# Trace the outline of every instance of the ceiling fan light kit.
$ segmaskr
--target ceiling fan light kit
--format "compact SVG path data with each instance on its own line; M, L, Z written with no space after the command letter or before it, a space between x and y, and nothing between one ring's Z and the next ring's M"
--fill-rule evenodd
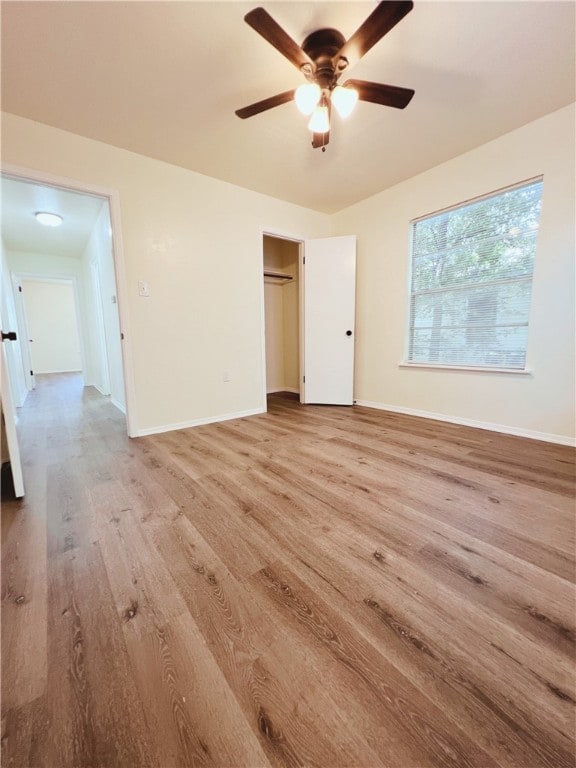
M308 129L314 133L324 134L330 130L330 125L329 110L327 100L324 95L321 102L314 110L308 124Z
M358 92L353 88L349 86L344 86L336 85L334 89L331 93L331 101L341 118L346 118L351 114L359 98Z
M319 85L315 83L304 83L297 88L295 92L294 99L298 108L303 115L311 115L317 106L322 96L322 91Z
M300 70L307 81L294 90L285 92L235 111L237 116L244 119L293 100L304 115L311 115L308 127L313 134L312 147L325 149L329 142L331 105L341 117L345 118L351 114L357 101L361 100L402 109L408 105L414 94L412 89L360 80L348 80L339 86L338 80L342 73L355 63L402 19L412 10L413 0L386 0L380 2L371 14L348 40L337 30L330 28L319 29L309 34L300 47L262 7L256 8L243 17L248 24Z

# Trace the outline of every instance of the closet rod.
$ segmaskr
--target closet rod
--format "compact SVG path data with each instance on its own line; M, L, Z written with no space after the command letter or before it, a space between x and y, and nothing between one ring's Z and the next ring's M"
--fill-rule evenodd
M293 280L293 276L285 273L274 272L265 270L264 272L264 276L267 277L285 280L289 281Z

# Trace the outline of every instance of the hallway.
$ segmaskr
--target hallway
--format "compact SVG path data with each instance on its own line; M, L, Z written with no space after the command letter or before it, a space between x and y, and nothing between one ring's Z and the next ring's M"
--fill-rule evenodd
M386 766L392 768L520 766L566 768L573 765L574 649L574 451L569 448L363 408L300 406L292 395L271 396L268 414L133 440L128 439L123 414L75 375L42 376L21 410L19 429L26 487L26 499L2 504L2 765L13 768L171 768L175 766Z

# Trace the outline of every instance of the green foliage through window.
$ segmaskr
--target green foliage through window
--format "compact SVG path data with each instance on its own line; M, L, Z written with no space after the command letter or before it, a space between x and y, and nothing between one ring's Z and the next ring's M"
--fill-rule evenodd
M539 224L543 181L537 179L412 222L411 229L411 282L408 362L510 369L524 369L525 363L533 268Z

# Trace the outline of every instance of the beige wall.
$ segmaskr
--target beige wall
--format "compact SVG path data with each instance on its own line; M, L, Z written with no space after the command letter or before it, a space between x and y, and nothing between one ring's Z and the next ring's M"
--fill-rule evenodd
M284 323L283 314L283 286L272 280L265 280L264 290L265 296L266 377L267 393L285 390L283 337Z
M574 291L574 151L575 119L573 105L547 116L334 215L334 234L354 232L358 234L356 369L356 399L376 405L492 425L499 425L519 433L538 433L547 438L573 438L575 426ZM398 364L403 360L407 317L409 220L541 174L544 178L543 207L535 266L527 361L532 375L520 375L402 368Z
M500 427L518 432L564 440L574 437L574 107L558 111L330 217L169 165L11 115L3 115L3 161L118 190L120 198L136 395L135 427L145 431L256 410L263 406L261 231L287 232L297 238L356 233L358 238L356 365L356 399L383 407ZM404 352L408 285L408 232L411 219L540 174L544 175L543 212L534 279L533 304L527 361L531 376L400 368ZM149 282L151 298L138 298L137 280ZM223 382L223 371L230 371L230 382Z
M22 283L24 302L30 335L33 340L31 347L32 365L35 374L80 371L82 367L74 291L72 283L68 281L52 281L25 279Z
M2 150L4 162L118 190L120 199L128 316L132 348L136 406L133 417L137 431L147 431L258 410L264 407L262 263L262 230L286 232L300 238L330 235L330 217L170 165L5 113L2 117ZM138 297L138 279L150 284L150 298ZM230 371L230 382L223 382L223 371Z

